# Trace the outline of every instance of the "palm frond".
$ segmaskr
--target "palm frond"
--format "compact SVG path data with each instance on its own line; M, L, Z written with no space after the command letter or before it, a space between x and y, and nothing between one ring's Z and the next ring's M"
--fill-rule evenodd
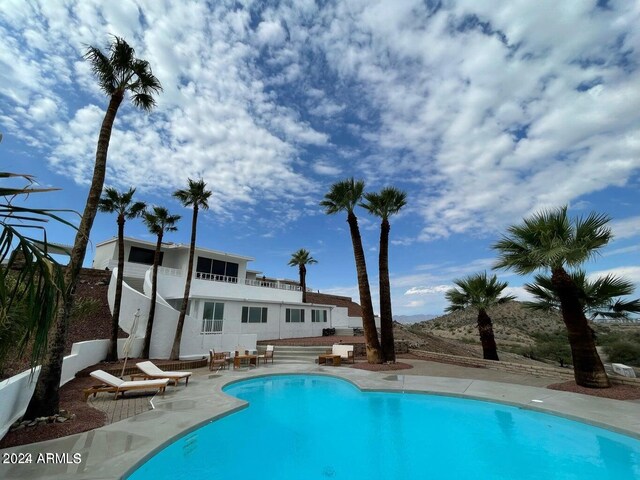
M208 201L212 194L212 191L206 189L206 184L203 179L195 180L188 178L188 188L176 190L172 195L182 203L184 207L193 206L197 206L199 209L208 210L209 206Z
M334 183L330 188L330 191L325 195L324 200L319 203L325 209L325 213L330 214L334 214L341 211L352 212L360 201L363 195L365 185L363 180L356 180L352 177L349 179Z

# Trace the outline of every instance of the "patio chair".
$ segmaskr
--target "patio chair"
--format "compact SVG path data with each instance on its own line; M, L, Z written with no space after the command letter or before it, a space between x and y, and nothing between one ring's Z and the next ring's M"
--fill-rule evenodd
M264 364L266 364L268 360L271 360L272 365L273 364L274 352L274 346L272 345L267 345L266 350L264 354L258 355L258 360L262 359Z
M147 379L168 378L177 386L179 380L184 378L186 380L185 385L187 385L192 372L184 371L164 371L159 368L151 361L136 363L137 368L143 373L131 375L133 377L140 377Z
M168 378L157 379L153 380L125 381L102 370L95 370L89 374L103 383L83 390L85 402L90 395L95 395L99 392L115 392L114 400L118 398L118 394L122 393L123 397L126 391L135 390L156 390L164 395L166 387L169 382Z
M213 350L209 350L209 366L210 372L216 368L223 369L227 368L228 364L228 359L229 357L228 352L216 352Z

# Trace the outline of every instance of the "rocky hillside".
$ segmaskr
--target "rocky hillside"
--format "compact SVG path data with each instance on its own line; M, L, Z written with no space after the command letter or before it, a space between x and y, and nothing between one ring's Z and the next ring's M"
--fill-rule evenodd
M533 336L538 333L553 332L565 327L559 314L555 312L540 312L526 309L521 302L513 301L490 309L488 313L492 320L494 328L494 332L499 348L530 345L535 343ZM431 320L414 324L407 327L410 332L417 334L428 333L444 339L450 339L472 344L479 344L479 337L477 327L477 310L469 308L465 310L444 315Z

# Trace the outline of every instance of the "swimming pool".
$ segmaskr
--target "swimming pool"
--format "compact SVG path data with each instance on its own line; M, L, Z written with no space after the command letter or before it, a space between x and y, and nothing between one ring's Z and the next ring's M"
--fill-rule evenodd
M233 480L264 478L277 480L354 479L440 479L444 478L505 479L640 479L640 441L614 432L555 416L490 402L423 394L363 392L349 382L331 377L312 375L277 375L256 378L231 384L223 390L250 403L247 408L210 423L182 437L153 456L127 478L134 480L146 479Z

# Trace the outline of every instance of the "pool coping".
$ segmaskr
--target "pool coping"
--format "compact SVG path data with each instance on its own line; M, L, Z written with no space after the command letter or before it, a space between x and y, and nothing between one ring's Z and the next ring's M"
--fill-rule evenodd
M21 465L0 463L0 478L13 479L37 478L44 479L102 479L125 478L149 458L169 444L206 424L246 407L248 403L224 393L223 388L237 381L273 375L304 374L324 375L346 380L365 392L378 391L383 392L424 393L495 402L568 418L640 439L640 404L528 386L481 380L410 375L403 375L399 372L378 372L311 365L280 365L276 364L248 371L229 371L222 375L211 374L194 377L187 387L177 387L164 397L154 397L154 410L91 431L53 440L1 450L0 454L13 453L31 456L31 462ZM55 463L37 463L39 453L60 454ZM73 454L81 454L81 463L74 463Z

